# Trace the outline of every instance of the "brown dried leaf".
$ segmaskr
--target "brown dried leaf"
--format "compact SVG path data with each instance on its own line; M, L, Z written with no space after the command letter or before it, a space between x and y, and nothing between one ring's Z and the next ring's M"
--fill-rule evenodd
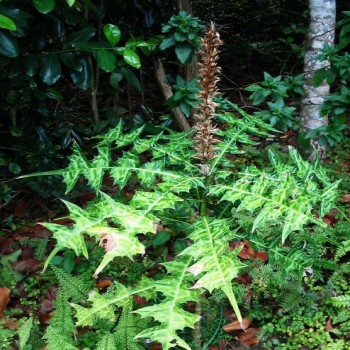
M249 274L249 273L244 272L246 273L244 273L235 279L235 281L241 284L248 284L252 283L253 278Z
M96 288L102 290L100 289L105 289L109 287L112 283L112 280L108 279L103 279L99 280L96 284Z
M329 318L326 323L325 328L326 331L329 331L333 329L332 322L333 321Z
M42 263L38 260L34 258L29 258L29 259L18 261L13 264L14 269L18 271L23 271L34 272L38 270L41 264Z
M6 319L2 325L3 327L8 329L15 330L19 328L18 321L15 319L14 319L8 318L10 319Z
M251 325L252 321L251 319L243 318L242 323L241 323L237 320L234 321L228 324L223 326L223 330L226 332L230 333L234 332L238 330L246 329Z
M339 200L343 202L344 203L350 203L350 194L346 194L344 195L340 197L339 196Z
M0 317L3 317L4 315L4 313L3 312L7 305L10 301L10 289L6 287L0 287Z
M247 240L243 240L243 242L236 242L232 244L230 244L230 249L232 250L237 248L242 247L242 248L238 255L240 258L245 260L254 258L255 254L255 252L248 241Z
M152 344L151 349L152 350L162 350L162 345L159 343L155 343L157 344Z
M133 299L136 305L138 305L142 306L146 304L147 304L147 300L146 298L135 294L133 297Z
M264 262L266 262L268 259L268 254L264 251L257 251L259 252L255 252L255 258L256 258Z
M259 340L257 339L257 335L259 331L259 329L257 328L250 328L245 331L239 333L235 338L237 341L243 344L248 346L259 343Z

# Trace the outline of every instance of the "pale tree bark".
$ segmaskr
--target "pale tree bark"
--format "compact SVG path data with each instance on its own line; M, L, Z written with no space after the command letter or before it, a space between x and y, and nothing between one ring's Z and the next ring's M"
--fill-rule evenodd
M313 78L315 73L318 69L329 66L329 61L320 61L315 58L322 52L323 48L326 44L332 46L334 43L336 16L336 0L309 0L310 20L309 28L306 40L306 50L304 62L305 83L304 88L304 96L301 103L301 118L302 130L306 133L311 130L319 127L328 125L328 118L320 116L320 108L324 101L324 97L329 95L330 88L325 80L317 88L313 84ZM321 158L325 158L325 146L321 146L315 138L311 140L312 149L309 153L314 154L313 146Z

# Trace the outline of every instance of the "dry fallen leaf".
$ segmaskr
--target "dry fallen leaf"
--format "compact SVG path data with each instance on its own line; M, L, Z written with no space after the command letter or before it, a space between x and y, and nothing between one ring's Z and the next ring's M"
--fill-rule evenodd
M18 321L16 319L8 318L10 319L5 319L4 323L2 323L2 327L13 330L15 330L19 328Z
M329 331L333 329L332 322L333 321L329 318L326 323L325 328L326 331Z
M264 251L259 251L255 252L255 258L256 258L264 262L266 262L268 260L268 256L266 252Z
M243 318L242 323L241 323L237 320L234 321L228 324L223 326L223 330L226 332L230 333L234 332L238 330L246 329L251 325L252 321L251 319Z
M346 194L344 195L340 197L339 196L339 200L343 202L344 203L350 203L350 194Z
M3 317L4 315L4 313L3 312L10 300L10 289L6 287L0 287L0 317Z
M257 335L259 331L259 329L257 328L250 328L245 331L240 332L235 338L237 341L243 344L248 346L259 343L259 340L257 339Z
M144 297L140 296L136 294L133 297L133 299L136 305L138 305L142 306L146 304L147 304L147 299Z
M42 262L34 258L29 258L27 259L18 261L13 264L15 270L20 271L34 272L38 270Z
M105 279L101 279L97 282L96 287L97 288L101 290L104 289L108 288L112 283L112 280L111 279L103 278Z

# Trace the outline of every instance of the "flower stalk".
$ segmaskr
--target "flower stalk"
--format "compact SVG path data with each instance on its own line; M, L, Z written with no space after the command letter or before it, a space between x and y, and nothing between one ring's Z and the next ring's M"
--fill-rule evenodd
M203 174L207 177L210 172L210 168L209 164L210 160L214 158L216 150L214 146L218 141L213 134L218 130L213 123L212 119L215 117L215 109L217 105L213 99L218 93L217 84L219 80L218 75L221 71L221 69L217 64L219 57L219 47L223 44L213 22L211 22L208 32L202 40L202 47L200 69L200 82L199 80L200 90L199 97L201 102L194 116L196 123L194 127L196 130L196 135L194 136L195 146L197 153L195 157L200 161L199 165Z

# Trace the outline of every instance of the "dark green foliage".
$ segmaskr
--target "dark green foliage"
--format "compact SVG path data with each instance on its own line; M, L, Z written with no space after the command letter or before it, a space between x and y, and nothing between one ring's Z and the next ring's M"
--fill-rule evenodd
M175 52L178 59L181 63L191 62L193 58L195 50L199 48L200 37L200 32L205 26L200 25L197 18L190 15L183 11L180 11L178 15L172 16L166 25L163 25L162 29L162 33L166 34L160 45L160 49L164 50L170 47L175 46Z
M54 305L55 309L49 325L45 333L44 338L46 341L48 350L60 350L64 349L71 350L76 350L77 348L74 344L73 337L73 333L75 330L73 319L73 313L71 308L69 304L70 294L66 291L70 288L65 286L65 283L61 283L64 288L59 289L57 295Z

